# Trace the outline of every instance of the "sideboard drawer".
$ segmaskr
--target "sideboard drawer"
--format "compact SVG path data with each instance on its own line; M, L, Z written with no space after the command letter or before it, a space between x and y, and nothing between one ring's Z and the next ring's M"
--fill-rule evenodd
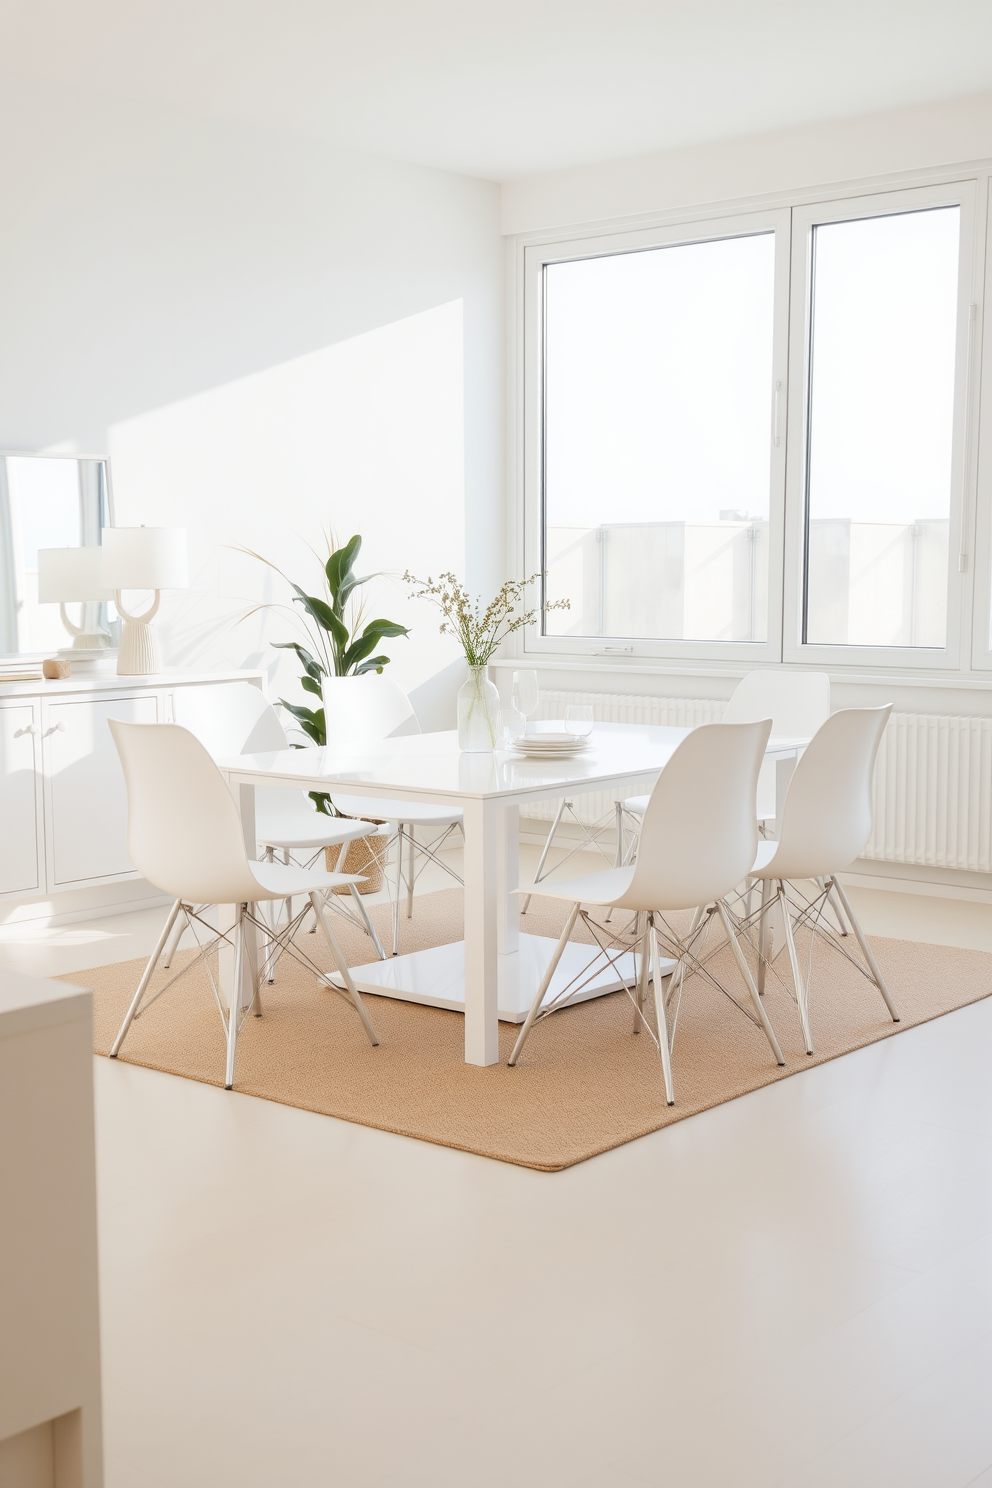
M39 707L29 701L23 704L0 704L0 895L29 892L43 887L44 871L41 800Z
M108 724L110 719L156 723L159 715L158 695L146 692L130 696L46 702L43 733L48 791L50 888L67 887L87 881L136 873L126 853L127 803L125 784L118 756Z

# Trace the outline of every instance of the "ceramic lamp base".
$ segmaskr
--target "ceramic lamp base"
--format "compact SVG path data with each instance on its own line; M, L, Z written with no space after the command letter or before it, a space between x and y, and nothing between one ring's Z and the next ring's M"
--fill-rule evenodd
M161 660L157 637L151 625L141 620L124 619L118 650L117 674L127 676L139 676L155 674L161 671Z

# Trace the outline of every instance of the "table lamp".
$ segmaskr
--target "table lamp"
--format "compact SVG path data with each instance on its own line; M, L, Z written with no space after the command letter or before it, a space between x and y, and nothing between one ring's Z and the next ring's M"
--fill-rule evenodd
M78 661L89 661L108 657L112 652L114 641L101 622L100 604L113 598L112 590L105 581L102 570L102 550L98 547L70 547L38 550L38 603L59 603L62 623L73 639L70 647L62 648L58 654ZM81 621L78 626L70 620L65 605L75 602L82 604Z
M162 589L185 588L188 584L186 530L180 527L107 527L103 531L103 580L114 592L115 604L123 622L117 669L119 675L150 675L162 670L157 638L150 624L158 610ZM122 604L123 589L154 591L151 606L140 616L129 613Z

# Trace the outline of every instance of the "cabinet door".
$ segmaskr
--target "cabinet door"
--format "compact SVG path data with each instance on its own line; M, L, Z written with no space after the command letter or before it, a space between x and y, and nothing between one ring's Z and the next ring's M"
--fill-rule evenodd
M39 736L37 709L33 703L3 704L0 708L0 894L29 892L42 888L42 854L40 777L37 772Z
M128 858L126 844L127 806L125 782L108 724L110 720L153 722L158 720L158 697L147 692L139 695L45 702L44 730L48 791L49 889L79 884L84 882L136 874Z

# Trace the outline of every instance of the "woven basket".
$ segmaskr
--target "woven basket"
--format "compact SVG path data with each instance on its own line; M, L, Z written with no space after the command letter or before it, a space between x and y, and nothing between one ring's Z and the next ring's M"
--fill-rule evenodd
M339 871L351 874L361 874L365 876L365 881L357 885L358 892L363 895L375 893L381 888L384 868L383 860L387 841L386 834L377 833L368 837L356 839L349 843L341 867L336 867L340 847L329 847L325 849L325 859L328 872ZM340 885L331 891L340 895L350 894L350 885Z

